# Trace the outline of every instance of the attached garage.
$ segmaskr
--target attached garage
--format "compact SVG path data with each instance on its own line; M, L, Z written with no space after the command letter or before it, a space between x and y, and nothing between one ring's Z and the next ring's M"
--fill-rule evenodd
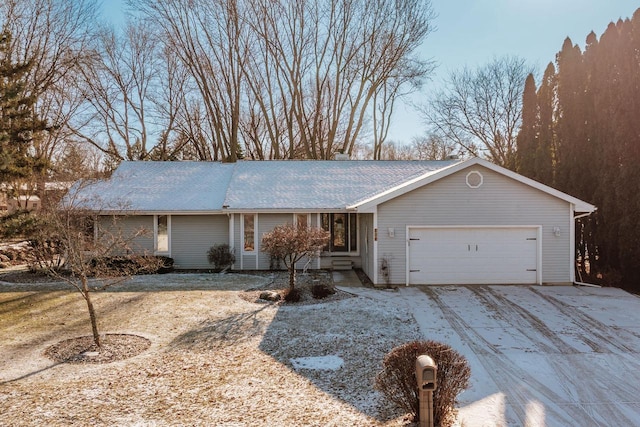
M595 211L595 206L480 159L471 159L403 183L392 189L374 196L350 207L361 215L371 213L371 249L362 256L369 256L367 273L375 284L400 285L566 284L574 283L575 277L575 219Z
M541 226L513 226L421 227L408 227L407 253L408 257L408 272L409 284L537 284L541 282L540 248Z

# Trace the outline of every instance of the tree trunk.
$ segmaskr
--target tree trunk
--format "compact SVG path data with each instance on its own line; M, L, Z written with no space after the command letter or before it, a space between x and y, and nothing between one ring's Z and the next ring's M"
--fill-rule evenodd
M94 341L97 347L101 347L100 339L97 324L97 319L94 307L91 300L90 294L90 290L88 286L88 279L83 276L82 279L82 283L83 295L85 299L89 313Z
M289 268L289 286L290 290L293 290L295 286L295 277L296 275L295 264Z

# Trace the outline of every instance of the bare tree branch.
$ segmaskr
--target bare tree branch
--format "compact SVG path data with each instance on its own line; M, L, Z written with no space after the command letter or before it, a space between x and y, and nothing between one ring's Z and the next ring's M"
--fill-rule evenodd
M453 142L470 154L476 156L483 156L498 164L507 167L515 167L516 138L522 116L522 93L527 75L532 72L532 67L528 66L524 59L509 56L495 59L491 62L474 70L466 69L451 73L445 89L437 94L429 105L422 108L423 115L427 123L437 135Z

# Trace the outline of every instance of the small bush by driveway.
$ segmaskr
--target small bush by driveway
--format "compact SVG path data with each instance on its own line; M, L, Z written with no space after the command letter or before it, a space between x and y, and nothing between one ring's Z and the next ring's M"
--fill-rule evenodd
M448 343L468 358L472 371L472 387L461 395L459 422L466 427L503 425L514 426L623 426L640 425L640 299L619 289L608 288L518 286L445 286L401 289L396 299L397 304L412 311L424 337ZM378 299L381 294L362 288L361 293Z

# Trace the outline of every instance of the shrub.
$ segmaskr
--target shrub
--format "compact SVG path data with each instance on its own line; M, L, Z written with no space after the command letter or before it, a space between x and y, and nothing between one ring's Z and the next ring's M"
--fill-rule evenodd
M160 261L157 269L155 273L158 274L164 274L172 272L174 269L174 262L173 258L165 256L156 256L154 257Z
M328 232L320 228L307 227L303 225L284 224L274 227L270 232L263 234L261 249L264 252L269 253L272 258L280 259L288 269L289 273L289 288L295 289L295 274L296 276L295 264L303 258L313 259L318 257L324 246L328 243L330 236Z
M311 290L313 298L318 299L323 299L331 295L335 294L335 290L332 286L325 284L313 284Z
M301 295L299 290L295 288L289 288L286 292L284 298L285 302L299 302L301 299Z
M108 256L106 257L95 258L90 261L90 265L93 275L98 276L120 276L149 274L163 274L173 271L174 259L164 256Z
M452 425L455 420L454 408L457 402L457 396L469 386L470 370L466 358L445 344L433 341L413 341L394 348L385 357L383 361L383 369L375 377L375 387L380 391L390 400L406 411L414 415L416 421L419 416L419 393L416 382L415 373L415 362L419 355L426 354L432 357L437 366L437 387L433 394L434 425L446 427Z
M231 266L235 261L235 256L228 244L218 244L213 246L208 250L207 254L209 263L214 265L214 268L219 271Z

